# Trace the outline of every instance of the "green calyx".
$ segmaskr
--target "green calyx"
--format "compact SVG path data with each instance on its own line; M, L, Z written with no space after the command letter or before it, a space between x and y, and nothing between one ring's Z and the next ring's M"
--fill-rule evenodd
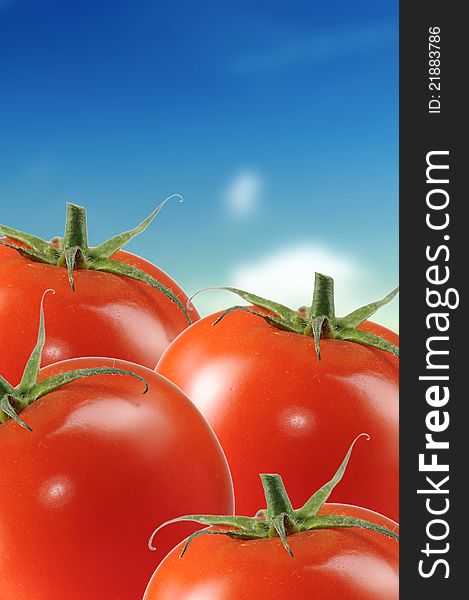
M182 202L182 197L178 194L174 194L161 203L143 222L133 229L115 236L96 247L89 247L88 242L86 209L71 203L67 204L65 233L63 238L58 237L49 242L37 237L0 224L0 233L10 239L23 245L19 246L0 239L0 244L16 250L25 257L31 260L60 267L66 268L72 290L75 291L74 270L79 269L101 271L130 278L147 284L163 294L180 308L190 324L191 319L185 306L181 301L172 291L157 280L138 268L112 258L114 254L135 237L147 229L150 224L163 207L171 199L177 196Z
M49 393L73 381L87 377L101 375L124 375L136 378L144 384L144 394L148 389L148 384L142 377L129 371L121 369L104 367L79 369L60 373L42 381L38 382L41 358L45 340L44 316L43 305L45 295L49 292L56 293L52 290L46 290L42 298L40 308L40 318L37 342L26 365L21 381L16 387L11 386L0 374L0 425L9 419L15 420L20 425L29 431L32 429L18 416L28 405Z
M244 311L259 316L272 325L282 330L313 337L318 360L321 360L320 339L338 339L370 346L390 353L398 357L400 352L398 347L381 337L357 328L368 319L380 308L392 301L399 291L398 286L382 299L359 308L343 317L336 317L335 312L334 289L334 282L332 278L316 272L313 299L311 306L295 310L283 305L242 290L230 287L224 287L206 288L197 293L211 289L228 291L234 293L257 308L266 309L268 313L258 311L252 308L244 306L234 306L224 311L212 325L216 325L230 313L236 311Z
M329 514L320 515L320 510L327 501L336 485L340 482L346 469L354 445L358 439L364 436L369 440L369 435L361 433L352 443L341 465L331 480L314 493L302 507L296 510L293 508L281 477L276 474L260 474L265 495L267 508L258 512L255 517L235 516L189 515L170 520L156 529L149 540L149 549L155 550L153 543L154 537L163 527L177 522L188 521L210 526L216 526L218 529L204 529L196 532L187 538L180 556L184 555L190 544L197 537L203 535L225 535L238 540L249 540L279 537L287 553L293 558L293 553L288 542L288 536L297 533L319 529L350 528L364 529L399 540L399 536L395 531L367 520L349 516Z

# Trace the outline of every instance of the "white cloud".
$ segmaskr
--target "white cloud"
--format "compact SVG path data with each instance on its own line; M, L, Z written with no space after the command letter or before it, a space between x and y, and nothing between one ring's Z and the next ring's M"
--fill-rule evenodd
M356 296L357 288L366 276L363 268L352 258L330 250L323 246L309 243L303 243L282 249L251 264L240 265L234 268L231 278L235 287L255 291L260 295L268 298L275 299L293 308L297 308L302 305L311 302L315 270L334 277L337 296L346 296L346 302L342 304L343 310L354 309L352 296Z
M326 246L304 242L282 248L253 262L234 265L224 284L246 290L295 308L311 303L315 271L332 276L335 283L337 316L342 316L362 305L382 297L392 288L392 284L383 289L381 280L355 258L330 249ZM225 292L207 291L196 298L195 303L204 315L230 306L236 303L243 304L242 300ZM396 330L398 322L396 301L381 311L376 320Z
M258 210L260 198L263 187L263 179L259 174L253 171L244 170L237 174L229 184L225 192L225 202L228 209L231 214L237 217L247 217L252 215Z

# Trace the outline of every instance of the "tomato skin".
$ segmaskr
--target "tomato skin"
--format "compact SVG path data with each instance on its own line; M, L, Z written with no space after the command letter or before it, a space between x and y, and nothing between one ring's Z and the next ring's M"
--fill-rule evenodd
M38 400L23 411L20 416L34 429L31 434L11 420L0 426L0 600L135 600L141 597L155 566L174 545L195 529L193 525L169 528L158 538L158 552L152 553L147 546L149 536L155 527L170 518L189 512L233 513L232 484L223 452L208 424L183 393L166 379L143 367L118 360L89 358L66 361L41 369L41 379L65 370L101 366L113 366L133 371L148 380L150 390L143 396L143 383L127 376L98 376L76 381Z
M321 339L321 362L316 359L313 338L279 330L259 317L238 310L228 315L215 326L211 326L219 313L202 319L181 334L165 352L156 369L184 391L209 421L225 451L232 472L238 514L252 515L265 504L257 473L280 473L292 497L302 503L332 475L341 461L349 441L362 432L368 433L372 440L359 446L340 486L331 496L331 500L367 507L397 520L398 510L398 359L389 353L342 340ZM367 323L363 328L379 334L396 344L398 335L376 324Z
M179 558L183 544L178 545L164 560L155 571L144 596L144 600L252 600L310 600L314 598L332 600L398 600L398 541L380 534L355 528L351 529L328 529L305 532L289 536L288 540L294 554L293 559L288 555L278 538L245 541L235 540L223 535L200 536L193 541L183 557ZM353 506L326 504L319 514L333 513L359 517L396 530L397 524L376 513Z
M72 293L66 269L28 260L9 248L0 245L0 373L13 385L19 383L25 364L36 341L38 321L37 307L45 290L51 288L57 293L47 299L47 340L43 355L42 366L70 358L92 356L112 357L134 362L153 369L162 353L172 340L189 325L181 309L162 294L147 284L124 277L102 272L78 269L74 271L76 291ZM125 251L118 251L113 258L141 269L173 291L185 305L188 297L169 276L153 264ZM195 309L190 314L193 321L200 317Z

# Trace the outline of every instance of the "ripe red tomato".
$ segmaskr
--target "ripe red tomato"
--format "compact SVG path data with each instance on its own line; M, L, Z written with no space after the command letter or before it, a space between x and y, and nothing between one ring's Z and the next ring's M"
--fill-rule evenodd
M190 316L186 309L187 297L179 286L166 274L155 266L139 257L121 250L123 246L146 229L162 208L176 194L166 199L141 224L94 247L89 247L85 208L68 203L64 237L50 242L4 225L0 225L0 234L7 236L0 239L0 360L3 374L13 386L19 382L21 372L35 339L36 316L35 307L46 288L53 288L57 293L48 312L48 340L43 356L42 366L61 360L83 356L113 357L131 361L153 369L165 348L191 322L200 318L196 310ZM16 343L13 350L10 342L13 338Z
M43 354L42 366L69 358L92 356L114 357L134 362L153 369L165 348L188 324L186 316L171 300L145 283L110 273L91 270L78 269L74 271L75 293L71 288L65 268L33 261L18 254L15 250L0 245L0 364L2 375L13 385L18 383L37 334L37 308L45 288L53 288L56 294L48 300L47 323L47 339ZM173 291L185 305L187 297L179 286L159 268L139 257L120 250L113 258L143 270ZM191 311L191 318L195 320L199 317L197 311Z
M111 359L81 358L50 365L40 371L40 380L68 370L104 366L125 369L143 377L149 384L147 395L142 394L143 383L128 376L101 375L75 381L42 397L23 410L20 417L33 429L32 434L10 419L0 426L0 600L134 600L141 598L155 565L155 556L147 549L147 541L155 523L188 512L232 512L233 506L231 479L224 455L210 427L184 394L164 378L141 366ZM162 533L157 560L161 560L171 547L194 529L184 525ZM100 274L87 280L88 273L78 273L77 282L86 298L92 294L92 279L99 286ZM20 267L31 272L31 295L41 279L42 268L16 259ZM137 312L141 290L117 278L113 284L106 283L107 290L129 285ZM50 348L54 348L57 341L57 313ZM47 301L49 306L62 295L58 292ZM91 314L92 308L84 306L82 315ZM99 335L111 335L109 314L109 327ZM117 310L126 303L117 297ZM71 314L79 305L72 304L68 310ZM64 330L72 334L72 322ZM24 286L20 298L27 299ZM2 285L2 293L8 292L8 286ZM80 325L76 337L84 333ZM21 309L32 304L31 298Z
M257 481L260 472L282 473L287 487L299 501L308 496L311 480L305 485L304 472L313 473L313 484L319 485L338 462L343 451L343 441L352 437L359 431L367 431L371 437L367 451L362 447L356 449L356 457L339 490L333 494L332 500L366 507L396 519L398 512L398 359L390 353L368 346L339 339L321 339L321 361L316 357L313 337L278 329L258 316L242 311L234 311L213 327L216 314L203 318L181 334L165 352L157 366L157 371L172 381L186 393L211 424L227 456L234 482L237 510L241 514L252 515L264 502ZM373 332L397 345L397 336L386 328L367 322L360 329Z
M286 552L279 538L248 540L235 540L223 535L203 535L193 540L183 557L179 558L183 543L171 551L155 572L145 593L144 600L247 600L253 598L260 600L310 600L314 598L328 600L398 600L398 544L395 540L372 531L354 528L350 529L324 529L302 532L288 536L288 541L294 554L293 558ZM352 506L327 504L320 510L321 515L329 514L344 515L365 519L394 530L398 527L392 521L371 511Z

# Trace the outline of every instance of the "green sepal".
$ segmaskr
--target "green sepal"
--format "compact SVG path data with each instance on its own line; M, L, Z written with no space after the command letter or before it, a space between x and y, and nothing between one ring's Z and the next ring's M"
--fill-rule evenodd
M181 309L189 324L193 323L185 305L172 291L156 279L134 266L118 261L106 258L92 260L88 266L88 270L93 270L110 273L127 277L139 281L143 282L160 292Z
M337 319L337 326L345 328L343 329L355 328L362 324L377 312L381 308L388 304L395 298L399 291L399 287L396 287L382 299L359 308L342 318Z
M148 542L149 549L156 550L156 548L153 544L153 540L160 530L169 525L182 522L193 522L204 525L215 526L231 527L249 531L252 535L257 531L260 536L261 531L266 530L267 526L265 522L255 522L251 517L247 517L228 515L206 515L197 514L193 515L187 515L166 521L154 530Z
M204 530L200 530L195 532L188 537L185 542L179 557L182 558L186 552L189 546L195 538L204 535L225 535L233 539L242 540L263 539L263 536L249 533L245 533L241 531L231 530L225 530L221 529L215 530L206 529ZM156 548L149 547L153 550L156 550Z
M26 245L38 255L44 255L44 261L48 262L57 258L57 249L52 246L46 241L40 238L0 224L0 233L10 239ZM11 245L15 249L19 249L15 246Z
M292 558L294 556L291 548L287 540L287 534L286 522L291 517L286 513L282 513L272 518L272 523L276 532L280 538L285 549Z
M6 393L10 393L12 392L14 388L0 375L0 395L2 395Z
M16 251L25 258L38 262L45 264L56 264L52 259L47 259L47 257L34 251L27 248L19 247L15 245L11 244L0 239L0 245L7 247Z
M399 356L399 350L397 346L381 337L357 328L378 310L393 300L400 288L396 288L382 299L364 306L350 313L344 317L335 316L334 283L333 278L319 273L315 273L315 285L312 303L310 307L304 306L296 311L282 304L261 297L241 289L230 287L214 287L204 288L192 296L190 301L199 293L209 290L220 290L234 293L255 307L234 306L224 310L214 323L215 326L228 315L235 311L244 311L260 317L273 326L285 331L313 337L315 350L317 358L321 361L321 352L320 343L322 339L334 339L347 341L372 347ZM268 313L255 310L256 308L266 309Z
M186 521L217 527L216 529L204 529L196 532L187 538L180 556L182 557L193 540L202 535L226 535L234 539L244 540L265 539L278 536L289 555L294 556L287 536L302 532L322 529L345 528L357 528L364 529L399 540L399 534L388 528L366 520L349 516L319 513L337 484L341 481L349 461L355 443L362 437L369 439L368 434L362 433L352 442L343 461L330 481L323 486L298 510L293 509L281 477L277 474L260 474L268 507L257 512L255 517L209 515L187 515L173 519L162 524L153 532L148 543L150 549L155 550L153 541L157 533L163 528L171 524Z
M313 336L315 347L316 354L319 361L321 360L320 341L323 336L323 333L326 329L330 331L330 327L328 327L328 317L323 315L323 316L312 317L311 322L311 331ZM305 333L310 329L306 328Z
M134 228L130 230L117 235L113 237L96 247L92 248L92 255L102 258L109 258L113 255L134 238L145 231L164 206L173 198L178 198L181 203L183 201L183 197L179 194L173 194L160 203L150 215Z
M237 288L229 287L209 287L198 291L190 299L190 303L197 294L210 290L214 290L227 291L236 294L244 300L257 307L266 309L279 317L284 321L301 324L303 320L299 316L297 312L284 305L264 298Z
M337 515L331 514L329 515L321 515L305 521L305 525L309 531L321 529L342 528L356 528L369 530L396 540L399 541L399 534L392 530L384 526L379 525L370 521L359 518L343 515Z
M399 348L395 345L381 337L367 331L356 329L345 329L340 332L340 337L336 336L340 339L376 348L382 350L399 357Z
M55 291L51 289L46 289L43 294L40 303L40 311L39 324L36 344L28 360L20 382L16 389L16 391L20 394L26 393L29 389L37 383L43 349L45 342L44 306L44 301L47 294L50 293L55 294Z
M73 273L77 263L77 256L82 253L80 249L78 246L63 249L63 255L65 260L68 276L69 281L72 291L75 292L75 285Z
M39 372L43 348L45 343L44 300L48 292L56 293L50 289L44 292L40 304L40 314L37 341L24 370L20 383L15 387L11 386L4 378L0 376L0 424L4 422L9 418L15 421L24 428L31 432L30 427L19 417L19 413L36 400L72 382L86 377L104 375L123 375L132 377L144 383L144 395L148 390L148 384L144 378L130 371L124 369L109 367L86 368L62 372L43 380L39 382Z
M290 324L280 319L245 306L237 306L239 305L228 308L224 311L219 316L212 324L212 326L215 326L221 321L229 314L236 311L240 311L245 312L258 316L262 318L267 322L275 326L280 329L291 332L298 333L300 332L291 326Z
M8 395L4 395L0 401L0 411L10 418L15 421L21 426L27 430L27 431L32 432L32 430L18 415L16 411L12 405L10 401L10 397ZM3 417L0 421L3 422Z
M148 217L133 229L120 234L95 247L89 247L88 243L86 210L82 207L71 203L67 203L67 214L64 238L54 237L52 243L37 237L6 226L0 225L0 233L26 246L17 246L0 239L0 244L16 250L19 254L31 260L66 268L71 288L75 292L74 270L78 269L91 270L96 270L133 279L145 283L164 295L181 310L190 325L192 321L185 305L172 291L157 280L141 270L126 263L111 259L114 254L135 237L147 229L150 224L166 203L175 196L182 201L182 196L174 194L162 202Z
M32 387L29 393L31 402L36 400L57 389L74 381L88 377L104 375L123 375L135 378L144 384L144 388L142 394L148 393L148 383L144 378L128 370L110 367L97 367L95 368L86 368L63 372L37 383L36 385Z
M365 437L368 441L370 437L367 433L363 433L356 437L349 448L345 457L339 468L330 481L325 484L317 491L310 498L297 512L298 515L308 517L313 517L317 515L319 511L327 501L333 490L343 477L346 469L353 449L356 443L360 438Z

